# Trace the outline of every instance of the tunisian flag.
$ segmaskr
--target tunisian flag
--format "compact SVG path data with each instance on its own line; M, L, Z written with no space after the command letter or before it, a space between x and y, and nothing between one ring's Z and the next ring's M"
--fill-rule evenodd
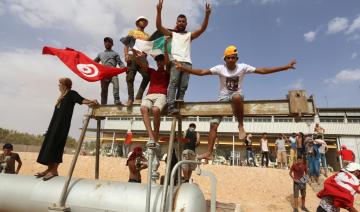
M109 78L124 72L127 71L127 67L122 68L118 68L109 66L105 66L95 62L84 54L80 52L70 48L61 49L49 47L45 46L43 49L42 54L48 54L57 56L63 63L67 66L76 74L82 78L87 81L92 82L100 80L104 78Z
M354 199L354 197L356 193L360 193L359 188L359 180L352 174L348 172L340 172L325 180L324 185L324 189L320 191L317 195L320 199L324 197L329 196L333 198L334 207L345 208L353 207Z

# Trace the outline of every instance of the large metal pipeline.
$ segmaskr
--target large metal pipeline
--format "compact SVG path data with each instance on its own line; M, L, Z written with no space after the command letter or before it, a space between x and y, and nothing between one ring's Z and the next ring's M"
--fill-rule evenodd
M102 211L113 212L117 211L124 212L141 212L145 211L146 203L146 196L147 184L108 181L84 179L72 179L70 183L69 189L65 205L70 208L71 212L97 212ZM48 181L43 181L32 176L27 176L7 174L0 174L0 212L48 212L48 207L58 202L65 181L65 177L56 177ZM176 206L175 211L198 212L206 211L206 204L203 193L195 184L182 184L179 189L177 195L174 200ZM159 185L153 184L151 192L151 207L150 211L155 212L160 211L160 206L163 187Z

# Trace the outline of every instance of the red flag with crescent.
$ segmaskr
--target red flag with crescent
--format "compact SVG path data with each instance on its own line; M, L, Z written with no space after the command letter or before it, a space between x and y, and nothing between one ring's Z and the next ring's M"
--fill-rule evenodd
M109 66L105 66L94 61L81 52L75 50L70 48L61 49L45 46L43 49L42 54L48 54L56 56L71 70L80 77L87 81L92 82L100 80L104 78L109 78L127 71L126 67L122 68L118 68Z

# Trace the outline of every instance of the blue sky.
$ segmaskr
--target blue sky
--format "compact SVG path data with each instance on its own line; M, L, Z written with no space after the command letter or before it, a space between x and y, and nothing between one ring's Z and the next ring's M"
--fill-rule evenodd
M211 17L207 31L192 43L193 68L209 68L221 63L222 52L230 44L238 46L240 61L256 67L286 65L293 57L298 60L297 69L270 75L247 75L244 84L245 99L283 99L290 89L305 89L309 95L314 94L318 107L360 107L360 0L355 0L213 0ZM55 57L41 55L41 50L44 45L62 48L69 47L77 49L92 57L103 50L102 40L104 36L112 36L116 42L114 48L123 58L123 46L117 41L130 29L134 28L134 22L137 16L144 15L149 18L149 26L145 29L149 34L155 30L156 0L65 0L61 1L39 0L35 1L23 0L0 0L0 63L1 67L0 90L0 127L15 129L35 133L41 133L45 131L49 123L53 110L53 106L58 96L57 83L58 78L65 76L73 79L75 89L85 97L92 99L100 99L100 83L86 83L73 74L59 61ZM205 1L181 0L183 1L164 0L163 21L165 26L173 27L178 13L185 13L188 17L188 29L194 31L203 21ZM216 101L219 90L219 82L216 76L197 77L192 75L185 98L186 101ZM86 111L86 106L76 106L70 135L78 135L77 128L81 127L82 114ZM127 101L125 77L121 75L121 101Z

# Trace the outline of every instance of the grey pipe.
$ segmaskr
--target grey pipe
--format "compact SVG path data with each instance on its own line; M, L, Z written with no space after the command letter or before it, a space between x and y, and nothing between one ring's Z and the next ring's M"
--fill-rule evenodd
M172 158L173 147L175 132L176 122L176 118L173 117L171 128L169 143L168 150L167 158L166 171L164 181L163 191L162 193L161 206L160 210L161 212L165 212L166 197L167 195L168 183L170 174L169 172L171 168L171 164Z
M180 161L174 166L172 171L171 172L171 176L169 192L169 203L168 208L169 206L169 211L173 210L172 209L173 201L173 192L174 182L174 178L176 171L180 168L182 164L191 164L189 163L197 164L201 164L201 162L197 161L187 160L184 160Z
M67 194L66 203L67 207L73 212L144 212L146 197L146 184L109 181L89 179L79 179L73 178L70 183L69 189ZM13 212L49 212L48 206L57 201L63 188L66 178L61 176L52 179L48 181L44 181L31 176L4 174L0 174L0 211ZM206 204L203 193L195 184L183 184L179 189L175 202L177 206L175 211L200 212L206 210ZM150 212L156 212L160 211L160 198L163 190L161 185L152 184L151 207Z

